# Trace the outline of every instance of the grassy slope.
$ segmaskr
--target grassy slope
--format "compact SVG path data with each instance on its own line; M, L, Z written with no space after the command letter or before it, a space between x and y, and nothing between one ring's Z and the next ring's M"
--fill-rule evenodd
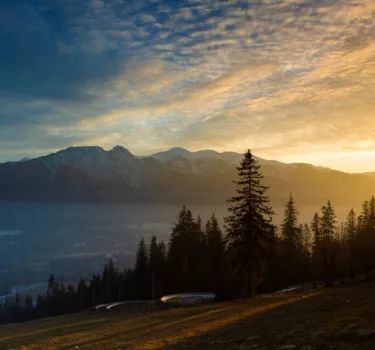
M186 309L178 309L148 314L107 313L89 314L80 314L0 327L0 349L74 349L76 345L81 349L163 349L167 350L178 349L353 349L375 349L375 282L369 282L353 287L343 287L320 293L286 298L280 297L255 298L253 300L220 304Z

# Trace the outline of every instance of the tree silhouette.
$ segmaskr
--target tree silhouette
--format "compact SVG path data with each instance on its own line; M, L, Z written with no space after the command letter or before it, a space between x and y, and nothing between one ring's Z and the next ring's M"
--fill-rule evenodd
M335 242L334 237L336 229L337 229L336 224L337 224L335 211L330 201L328 201L326 205L321 208L322 214L320 219L321 237L321 250L324 268L324 274L326 285L331 286L333 285L333 281L335 264Z
M261 184L263 177L260 171L260 166L253 156L250 150L248 150L237 169L239 180L235 180L237 195L228 200L230 216L225 217L227 249L234 273L242 287L242 295L247 296L253 296L262 281L270 245L274 237L273 232L272 218L273 212L266 194L268 187Z
M137 251L135 264L134 271L134 282L136 285L137 297L141 299L151 299L151 283L149 267L148 254L146 247L143 236L139 243L138 249Z

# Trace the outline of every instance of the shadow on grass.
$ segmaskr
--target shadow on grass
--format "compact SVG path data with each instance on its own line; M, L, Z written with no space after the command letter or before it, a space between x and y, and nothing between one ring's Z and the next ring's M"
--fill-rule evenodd
M238 306L233 308L231 313L223 314L215 320L211 320L208 322L203 321L196 325L186 325L187 327L182 334L172 334L140 344L131 348L135 350L152 349L181 349L185 348L194 349L211 349L215 348L222 349L239 349L244 343L244 337L248 340L253 339L257 339L262 333L259 329L255 330L250 328L252 323L256 324L258 320L270 317L274 314L281 314L301 303L306 299L315 297L316 295L311 294L307 296L296 296L289 298L270 298L266 299L256 298L252 301L239 303ZM254 345L252 340L250 345Z
M291 296L290 298L280 297L255 298L251 300L193 308L166 311L137 315L122 313L107 313L104 319L85 319L81 325L66 324L67 320L61 320L66 326L35 330L39 332L36 336L26 337L26 333L13 336L8 347L2 347L3 343L0 336L0 349L18 348L16 346L31 344L27 349L85 349L130 349L135 350L156 349L165 350L188 349L279 349L286 345L291 345L295 349L326 349L345 338L336 336L338 332L355 323L355 327L361 329L372 325L375 330L375 319L374 286L370 288L362 286L357 288L339 288L317 294ZM367 348L367 344L363 341L361 349L374 349L373 345ZM335 349L357 349L353 343L349 346Z
M116 332L112 329L105 334L98 335L94 340L92 337L74 344L68 344L58 349L72 349L72 345L77 346L81 349L131 349L135 350L150 349L166 349L171 346L177 349L184 345L190 345L190 342L186 342L187 338L196 343L201 335L214 333L217 329L222 329L251 316L263 313L270 309L277 308L287 303L295 302L302 297L300 296L288 299L282 298L260 298L254 299L248 302L233 302L222 307L218 308L213 306L207 310L197 309L196 314L187 317L182 314L175 320L171 320L167 314L151 323L136 327L122 329Z
M166 350L187 349L266 349L327 349L374 349L375 325L375 284L358 287L349 287L337 288L297 300L253 314L246 315L246 312L232 322L220 327L213 327L190 337L182 338L164 345L147 346L136 348L140 350L149 348Z

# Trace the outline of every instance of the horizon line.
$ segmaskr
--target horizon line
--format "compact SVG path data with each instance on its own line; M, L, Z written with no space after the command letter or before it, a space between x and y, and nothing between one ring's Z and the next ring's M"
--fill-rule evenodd
M220 152L213 149L203 149L195 151L192 151L184 147L176 146L172 147L168 149L155 152L148 154L136 154L131 152L128 148L118 144L110 148L105 148L101 146L95 145L86 145L70 146L55 151L49 152L39 156L33 157L24 157L18 160L9 160L0 162L0 164L11 163L17 163L30 160L48 156L60 152L65 151L71 148L97 148L101 149L106 152L111 151L118 147L126 150L135 157L151 157L160 153L166 153L172 150L177 149L188 152L192 154L205 151L214 152L218 154L230 153L234 153L240 155L244 154L246 152L226 151ZM256 158L263 160L272 162L276 162L287 165L301 164L310 165L317 168L322 168L340 172L348 174L368 174L375 173L375 171L367 171L363 172L359 171L358 172L354 171L350 172L311 163L305 162L283 162L276 159L270 159L259 157L254 154Z

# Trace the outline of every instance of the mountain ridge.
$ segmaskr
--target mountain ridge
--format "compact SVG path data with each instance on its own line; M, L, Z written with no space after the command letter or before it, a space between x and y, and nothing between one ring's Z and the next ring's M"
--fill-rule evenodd
M116 145L112 149L106 150L100 146L70 146L55 152L48 153L45 155L33 158L25 157L18 161L12 161L0 162L0 164L13 163L27 162L31 160L45 157L74 149L78 150L80 149L88 151L90 150L97 149L104 152L123 151L134 157L139 159L152 158L162 161L170 160L172 158L180 156L188 158L206 158L214 156L214 155L223 158L230 159L231 157L239 160L242 159L243 153L228 151L220 152L212 149L208 149L195 151L189 151L188 149L181 147L173 147L167 150L154 153L147 155L137 155L132 153L126 148L120 145ZM317 169L328 170L349 174L359 174L375 176L375 171L352 173L319 165L315 165L303 162L293 162L287 163L279 161L275 159L266 159L254 155L254 158L262 164L264 162L271 162L276 164L288 166L299 165L303 165L310 166Z
M57 201L108 203L117 203L137 201L147 201L182 203L225 203L225 200L235 193L233 182L237 176L235 167L242 158L242 154L231 152L217 152L213 150L205 150L194 152L178 147L162 152L140 157L132 154L129 150L121 146L116 146L107 151L98 146L78 146L65 149L44 156L18 162L0 163L0 200ZM323 204L328 199L355 204L375 193L375 182L373 177L365 174L352 174L304 163L285 163L258 158L264 178L264 183L270 187L269 194L273 202L283 203L291 191L299 202Z
M214 156L227 159L233 158L239 160L243 158L243 153L241 153L230 151L219 152L215 150L209 149L194 151L190 151L182 147L173 147L167 150L147 155L137 155L133 154L126 148L120 145L116 145L112 149L106 150L99 146L71 146L64 149L41 156L33 158L26 157L18 161L12 161L0 162L0 164L14 163L27 162L31 160L46 157L75 149L76 150L84 150L87 152L96 149L103 152L124 151L130 155L138 159L153 158L162 161L169 160L178 156L188 158L206 158ZM288 166L299 165L306 165L317 169L334 171L349 174L361 174L375 176L375 172L363 172L353 173L318 165L302 162L295 162L287 163L272 159L265 159L254 155L254 158L259 161L262 166L262 162L271 162L276 164Z

